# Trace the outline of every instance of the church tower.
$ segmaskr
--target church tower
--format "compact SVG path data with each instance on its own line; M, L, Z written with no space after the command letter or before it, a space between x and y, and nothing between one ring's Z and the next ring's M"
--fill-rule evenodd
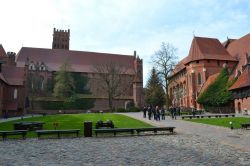
M64 49L69 50L69 46L70 34L70 29L66 30L59 30L55 28L54 29L53 36L52 49Z

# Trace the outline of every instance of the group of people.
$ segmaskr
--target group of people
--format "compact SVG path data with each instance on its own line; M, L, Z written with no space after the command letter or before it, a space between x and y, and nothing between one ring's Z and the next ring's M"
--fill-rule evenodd
M150 106L144 106L143 109L143 117L146 118L147 118L148 115L148 119L151 120L152 118L157 121L164 120L165 120L165 115L166 111L163 107L155 106L156 107ZM169 111L172 119L176 119L176 116L180 115L180 107L170 107L168 111Z
M161 108L158 106L155 107L151 106L147 106L149 107L144 106L143 111L143 117L146 118L148 114L148 118L150 121L153 117L155 119L153 120L160 121L160 119L165 120L165 109L163 107Z

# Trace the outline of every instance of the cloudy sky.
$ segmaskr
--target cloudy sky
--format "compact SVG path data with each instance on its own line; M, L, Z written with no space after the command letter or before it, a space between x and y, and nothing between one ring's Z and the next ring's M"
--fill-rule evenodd
M70 49L74 50L103 52L125 54L132 54L135 49L140 57L144 59L144 78L147 79L147 74L151 68L150 57L159 49L162 42L168 42L174 45L178 50L177 54L180 59L187 56L193 36L201 36L217 38L221 41L231 38L238 38L250 32L250 0L146 0L21 0L0 0L0 19L1 23L0 30L0 42L4 47L6 51L11 51L18 52L22 46L31 47L51 48L53 28L64 29L70 28L71 32L70 43Z

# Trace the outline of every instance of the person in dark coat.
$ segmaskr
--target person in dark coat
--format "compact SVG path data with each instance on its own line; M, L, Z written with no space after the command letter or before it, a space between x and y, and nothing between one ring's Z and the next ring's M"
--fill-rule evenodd
M152 108L152 111L154 119L155 120L157 120L156 114L156 110L153 106Z
M176 114L177 110L176 107L173 107L173 119L177 120L176 119Z
M148 106L147 113L148 111L148 116L149 120L151 120L152 112L152 110L150 106Z
M170 112L171 118L174 119L174 108L172 107L171 106L169 110Z
M145 105L143 108L143 117L146 118L147 111L147 107Z
M159 121L160 121L160 110L158 106L157 105L155 110L156 112L156 120Z
M165 120L165 109L162 107L160 111L162 119L163 120Z

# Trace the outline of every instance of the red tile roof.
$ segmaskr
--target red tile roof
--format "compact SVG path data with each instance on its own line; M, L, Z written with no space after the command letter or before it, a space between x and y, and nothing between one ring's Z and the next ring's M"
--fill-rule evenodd
M0 46L0 57L5 57L6 55L6 53L1 43Z
M0 73L4 76L2 77L7 81L4 81L8 83L6 84L13 85L23 85L25 77L25 71L23 67L7 66L2 66L2 73Z
M239 62L236 68L236 69L240 69L241 71L242 66L246 64L246 55L247 53L250 54L250 34L248 34L244 36L237 40L236 40L229 45L227 49L228 52L234 57L238 60L239 60Z
M172 72L170 76L171 78L173 76L182 70L186 68L186 66L184 65L187 59L187 57L183 58L175 67L175 68Z
M208 77L208 78L202 87L201 86L200 93L201 93L205 91L208 87L208 86L214 82L219 75L221 73L216 73L212 75Z
M192 42L188 57L185 64L186 64L193 61L206 59L223 60L232 61L236 61L236 59L231 56L230 55L220 42L218 39L210 38L198 37L194 37L193 41Z
M228 89L230 90L234 90L246 87L249 87L250 85L250 64L248 64L243 72L239 77L235 83Z
M71 71L78 72L84 72L93 73L93 69L94 65L113 62L117 63L119 65L127 66L131 69L127 72L130 74L134 74L134 61L135 57L130 55L111 54L81 51L77 51L58 49L50 49L38 48L22 47L18 54L17 55L16 61L18 66L23 68L28 57L29 61L38 62L44 62L46 66L47 66L49 71L58 71L60 67L63 63L68 62L71 64Z

